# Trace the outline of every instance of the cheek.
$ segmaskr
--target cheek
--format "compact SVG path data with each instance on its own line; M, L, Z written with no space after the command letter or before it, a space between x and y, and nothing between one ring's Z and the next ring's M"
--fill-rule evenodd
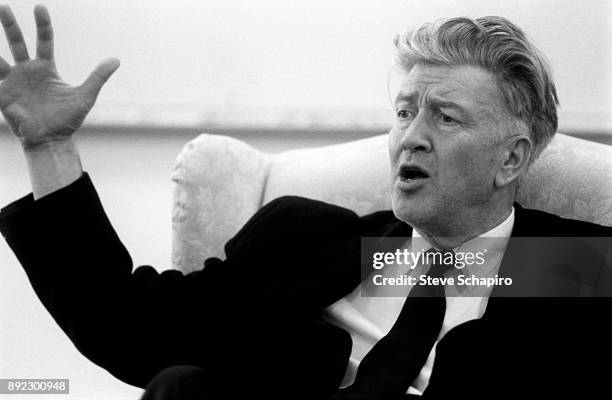
M493 159L486 155L491 154L491 149L485 148L479 148L473 144L466 144L466 145L455 148L453 152L449 152L449 156L443 162L443 168L448 185L452 187L469 187L473 190L477 187L488 185L493 167Z
M388 137L388 145L389 157L392 165L395 165L397 162L401 153L401 133L396 129L394 128L389 131Z

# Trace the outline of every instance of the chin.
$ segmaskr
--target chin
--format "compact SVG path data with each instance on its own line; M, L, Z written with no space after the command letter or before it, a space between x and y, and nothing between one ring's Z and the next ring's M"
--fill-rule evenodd
M424 210L421 210L423 202L415 199L409 199L404 193L397 189L394 189L391 198L391 204L394 215L400 220L412 226L416 223L418 223L418 219L424 215Z
M408 195L397 188L393 188L391 198L391 204L394 215L401 221L406 223L412 227L428 230L427 228L431 228L431 223L436 221L440 216L440 209L436 209L434 199L428 196L420 195Z

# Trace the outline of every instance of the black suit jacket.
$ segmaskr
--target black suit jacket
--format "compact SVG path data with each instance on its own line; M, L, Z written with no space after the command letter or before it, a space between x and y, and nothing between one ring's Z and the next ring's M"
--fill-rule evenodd
M173 365L198 365L208 373L211 389L228 397L261 394L268 397L323 399L333 395L341 380L351 351L350 334L321 320L322 309L351 292L361 282L360 236L411 236L411 228L386 211L359 217L349 209L298 197L283 197L267 204L225 245L227 260L207 259L203 270L186 275L174 270L159 273L149 265L134 269L129 255L108 220L87 174L74 183L35 202L30 194L1 210L0 230L22 264L40 300L82 354L123 381L143 388L158 371ZM440 342L426 398L498 396L512 394L594 394L607 389L608 363L612 362L610 318L612 301L604 297L576 298L511 298L493 295L482 319L467 322L451 330ZM611 236L612 229L583 222L568 220L517 205L512 236ZM587 289L594 295L610 294L610 274L606 258L587 256L564 263L575 271L597 271L588 275ZM511 271L510 260L525 260L520 253L507 251L499 273Z

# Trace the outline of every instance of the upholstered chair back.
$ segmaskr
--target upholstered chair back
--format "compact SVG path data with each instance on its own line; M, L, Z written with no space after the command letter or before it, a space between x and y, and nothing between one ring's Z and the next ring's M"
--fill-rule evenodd
M264 153L234 138L203 134L188 143L178 157L172 177L175 184L173 212L173 238L172 261L173 267L188 272L201 269L206 258L213 256L225 258L223 246L260 207L278 197L290 194L313 198L349 208L361 215L389 208L390 175L387 148L387 134L341 144L322 147L292 150L276 154ZM612 226L612 147L557 133L554 139L531 168L519 191L518 202L525 207L538 209L562 216Z

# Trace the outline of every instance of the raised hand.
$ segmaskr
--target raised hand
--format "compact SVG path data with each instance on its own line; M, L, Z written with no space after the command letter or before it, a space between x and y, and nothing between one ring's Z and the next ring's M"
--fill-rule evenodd
M100 90L106 81L119 66L119 60L112 58L106 60L99 64L81 86L70 86L59 77L55 64L53 52L53 31L49 14L45 6L39 5L35 7L34 12L37 29L36 59L30 59L20 28L10 8L5 5L0 5L0 17L15 63L12 67L0 56L0 110L10 128L20 139L25 150L70 138L73 132L78 129L93 106Z

